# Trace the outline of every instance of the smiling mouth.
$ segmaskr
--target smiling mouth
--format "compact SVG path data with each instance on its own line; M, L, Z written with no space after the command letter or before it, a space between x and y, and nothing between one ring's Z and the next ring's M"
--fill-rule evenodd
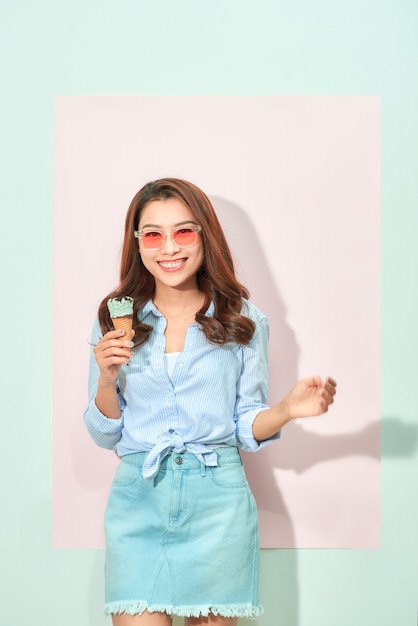
M182 266L186 261L186 259L178 259L180 260L172 261L159 261L158 263L162 268L170 270L172 269L176 269Z

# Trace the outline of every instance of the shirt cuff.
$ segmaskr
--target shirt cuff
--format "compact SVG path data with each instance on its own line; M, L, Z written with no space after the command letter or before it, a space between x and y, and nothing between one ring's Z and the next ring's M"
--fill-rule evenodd
M259 408L250 411L241 417L237 429L237 437L242 450L254 452L279 439L281 435L281 431L280 430L271 437L259 442L254 438L252 426L256 418L261 412L270 408L267 406L260 410Z
M122 412L120 418L109 418L104 415L98 408L94 400L93 400L89 409L89 421L91 425L96 431L107 434L115 433L120 431L122 427L123 421L123 410L121 409Z

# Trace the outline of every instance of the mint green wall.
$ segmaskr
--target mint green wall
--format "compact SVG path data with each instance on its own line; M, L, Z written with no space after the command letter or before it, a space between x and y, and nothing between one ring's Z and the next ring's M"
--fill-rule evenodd
M1 126L1 222L2 348L3 450L1 458L2 492L0 575L0 624L17 625L99 626L106 623L101 613L103 552L51 550L51 472L52 314L53 110L55 94L308 94L381 95L382 108L382 449L382 549L375 551L265 551L262 556L261 597L267 611L259 626L416 626L418 569L417 565L418 489L416 384L418 343L417 234L418 222L418 77L417 3L410 0L299 1L249 0L76 0L0 1ZM61 357L65 360L65 332L63 328ZM5 314L5 302L12 302L11 316Z

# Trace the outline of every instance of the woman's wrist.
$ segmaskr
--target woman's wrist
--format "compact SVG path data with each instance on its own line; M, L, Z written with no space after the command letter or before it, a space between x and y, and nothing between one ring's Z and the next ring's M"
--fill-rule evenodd
M286 397L285 399L268 409L261 411L256 417L253 423L253 435L257 441L262 441L268 439L273 436L285 426L292 419L290 412L290 407Z
M100 388L104 390L107 390L114 389L116 394L116 381L112 379L110 380L105 377L101 375L100 375L98 379L98 388Z
M291 406L287 396L285 398L275 405L274 405L273 410L275 413L278 427L278 431L279 430L293 419L291 412Z
M99 376L95 402L97 407L102 414L111 419L119 419L121 415L118 396L115 381L109 381L100 377Z

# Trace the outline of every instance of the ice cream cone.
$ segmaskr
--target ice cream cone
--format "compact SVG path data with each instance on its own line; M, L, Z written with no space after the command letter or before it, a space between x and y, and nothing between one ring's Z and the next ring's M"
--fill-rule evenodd
M124 334L121 338L129 340L131 339L132 321L132 316L127 316L120 317L112 318L112 322L114 326L115 330L124 330Z
M126 296L127 297L112 298L108 300L107 305L115 330L124 330L124 335L121 335L121 338L131 340L131 334L133 319L133 307L134 303L133 298Z

